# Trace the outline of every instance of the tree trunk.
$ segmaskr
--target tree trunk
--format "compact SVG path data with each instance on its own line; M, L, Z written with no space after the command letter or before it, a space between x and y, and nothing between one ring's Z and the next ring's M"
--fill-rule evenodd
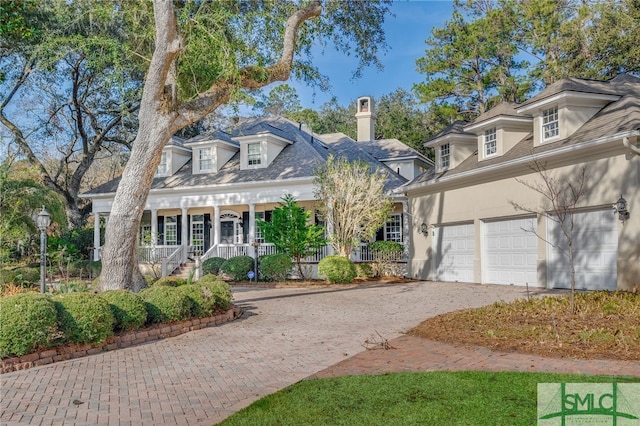
M103 263L100 284L101 291L117 289L128 289L137 292L146 285L138 266L136 248L141 219L156 170L161 160L162 150L172 135L171 119L165 115L148 111L148 116L143 119L141 110L140 128L132 149L131 157L125 169L116 194L105 233L105 243L102 254Z

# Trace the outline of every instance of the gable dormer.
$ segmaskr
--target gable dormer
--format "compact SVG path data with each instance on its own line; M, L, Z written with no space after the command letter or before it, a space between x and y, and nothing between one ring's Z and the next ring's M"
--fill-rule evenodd
M476 148L476 135L464 131L464 125L468 123L461 121L456 121L429 140L423 146L435 149L435 162L436 172L442 172L455 167L475 152Z
M277 156L284 148L293 142L283 137L267 132L252 135L240 136L233 138L240 144L240 169L243 170L265 168L269 166Z
M567 78L556 82L534 97L521 105L516 111L520 114L529 114L533 116L534 147L566 138L570 136L606 105L611 102L618 100L620 96L611 92L606 86L608 82L604 82Z
M191 159L191 149L185 147L182 139L173 136L163 149L162 153L161 162L156 171L155 176L158 177L170 176L172 175Z
M188 146L192 149L192 174L216 173L239 151L240 145L227 134L219 130L214 132L198 136L187 141Z
M524 114L518 114L516 110L517 104L504 102L481 115L471 124L465 126L464 130L476 136L476 147L478 154L478 161L486 160L504 155L508 151L530 133L533 120L531 116Z

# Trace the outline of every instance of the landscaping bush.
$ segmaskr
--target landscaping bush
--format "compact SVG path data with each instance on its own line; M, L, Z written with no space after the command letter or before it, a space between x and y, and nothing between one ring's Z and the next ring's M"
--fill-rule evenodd
M70 280L66 281L62 281L56 285L53 292L56 294L60 294L78 292L84 292L88 291L88 286L84 281L78 280Z
M108 302L94 293L79 292L59 295L52 297L57 311L60 328L64 335L65 341L75 343L98 343L102 342L112 335L115 319Z
M272 254L268 255L260 256L260 272L263 278L268 281L282 281L286 280L290 273L293 266L293 263L291 257L285 254Z
M142 290L139 294L146 303L147 315L147 323L160 323L184 320L190 317L192 310L193 301L182 292L175 288L161 285L161 286L153 285L155 286Z
M254 259L248 256L236 256L225 261L220 267L220 271L231 276L232 281L243 281L248 279L247 275L249 271L253 270L254 264Z
M373 269L372 265L368 263L359 263L355 265L356 267L356 271L357 277L365 278L369 278L374 276Z
M0 281L3 283L11 283L25 287L29 287L40 282L40 271L39 267L19 267L21 268L9 269L2 269L0 272Z
M352 261L345 257L337 255L330 256L326 256L319 262L318 269L320 275L326 277L327 280L332 283L351 283L357 275L355 266Z
M147 319L147 312L144 300L138 295L127 290L110 290L98 295L108 302L115 319L114 329L117 331L122 331L137 330L145 324Z
M208 259L203 262L202 267L203 274L211 274L216 275L220 272L220 268L222 264L227 260L221 257L213 257Z
M57 325L57 315L55 305L48 296L36 293L26 293L0 298L0 358L25 355L41 348L51 347L59 336Z
M217 311L221 309L225 309L229 307L231 296L230 289L227 283L220 280L213 282L209 280L200 280L194 284L182 286L175 290L182 292L193 301L192 312L194 317L204 317L211 316Z
M187 280L183 278L175 276L166 276L159 279L153 283L153 286L161 286L176 287L184 285L187 283Z
M399 275L400 268L397 262L401 260L404 249L403 245L394 241L377 241L370 244L369 247L375 259L374 268L374 276L388 276Z

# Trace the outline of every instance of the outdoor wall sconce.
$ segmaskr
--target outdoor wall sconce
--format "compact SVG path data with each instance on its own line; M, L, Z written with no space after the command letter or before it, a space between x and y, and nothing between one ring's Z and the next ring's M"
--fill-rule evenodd
M428 234L428 230L429 226L425 223L423 222L420 226L420 230L419 232L425 236L429 235Z
M627 202L623 197L621 193L621 196L615 204L613 204L614 214L617 213L618 215L618 219L622 222L629 219L630 214L628 210L627 209Z

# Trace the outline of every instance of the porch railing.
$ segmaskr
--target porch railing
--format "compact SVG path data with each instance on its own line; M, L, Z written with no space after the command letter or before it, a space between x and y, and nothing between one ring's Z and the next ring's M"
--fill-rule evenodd
M187 261L187 246L177 246L176 250L168 256L162 259L162 277L170 275L181 265Z
M163 245L161 246L154 246L138 247L137 251L139 263L144 263L154 265L160 265L162 276L167 276L174 272L179 266L187 261L187 250L185 246L178 245Z

